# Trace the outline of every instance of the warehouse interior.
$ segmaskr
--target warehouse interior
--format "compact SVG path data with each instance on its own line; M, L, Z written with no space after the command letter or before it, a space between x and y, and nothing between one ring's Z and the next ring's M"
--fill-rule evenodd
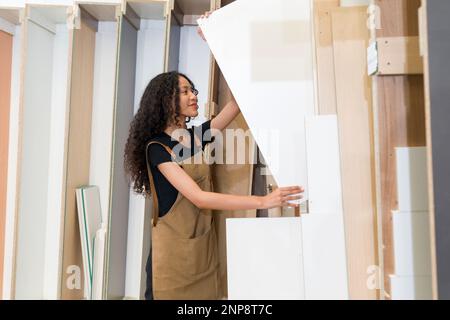
M215 210L222 299L449 300L450 255L448 251L450 223L450 107L450 67L446 61L450 53L450 2L443 0L25 0L0 0L0 299L74 300L143 299L146 285L145 263L151 247L151 220L152 200L133 193L125 174L123 156L130 125L148 81L160 73L175 70L190 76L199 92L200 115L189 123L195 126L214 118L234 95L242 111L227 128L250 133L241 145L220 141L225 156L245 150L248 157L240 164L212 163L214 192L241 195L265 195L279 186L305 178L307 194L299 209L281 208L230 211ZM279 149L280 167L276 167L266 137L256 134L268 126L281 131L294 127L302 132L299 139L285 142L294 147ZM265 82L273 86L252 97L254 82L262 88ZM263 101L272 99L282 101L273 110ZM200 17L207 11L213 12L206 22ZM202 28L207 40L200 39L198 29ZM253 32L247 40L246 28Z

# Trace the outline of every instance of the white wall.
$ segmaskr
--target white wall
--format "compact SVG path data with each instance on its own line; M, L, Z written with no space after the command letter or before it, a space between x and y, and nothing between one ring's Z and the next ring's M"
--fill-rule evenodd
M193 125L198 125L205 121L205 105L208 99L209 78L210 66L210 50L207 44L197 33L197 26L183 26L181 29L180 52L179 63L179 71L187 75L194 83L199 93L199 115L189 123Z
M114 96L116 72L117 44L117 22L99 22L96 35L95 52L94 75L93 103L92 118L90 162L90 171L89 184L99 186L100 197L102 212L102 220L106 222L108 217L110 190L111 157L112 147L112 130L114 106Z

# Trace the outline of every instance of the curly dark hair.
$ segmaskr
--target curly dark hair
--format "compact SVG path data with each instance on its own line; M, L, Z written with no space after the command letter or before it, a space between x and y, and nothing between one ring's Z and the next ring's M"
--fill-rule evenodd
M145 196L150 195L150 185L147 171L145 150L148 142L155 136L163 132L167 126L178 123L180 107L179 102L179 76L185 77L195 91L194 83L185 75L175 71L160 74L151 80L147 86L142 96L139 109L133 119L130 125L129 135L125 146L124 155L124 166L125 172L129 178L135 192Z

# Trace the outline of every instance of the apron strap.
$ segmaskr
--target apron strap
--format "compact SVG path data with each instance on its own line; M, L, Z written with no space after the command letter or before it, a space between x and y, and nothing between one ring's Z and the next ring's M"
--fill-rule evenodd
M151 144L158 144L164 147L168 153L169 153L173 156L173 152L170 148L163 144L159 142L153 141L151 141L147 144L146 149L146 161L147 169L150 185L152 200L153 205L152 212L152 216L153 226L156 226L159 215L159 206L154 182L153 177L149 163L148 154L148 149Z

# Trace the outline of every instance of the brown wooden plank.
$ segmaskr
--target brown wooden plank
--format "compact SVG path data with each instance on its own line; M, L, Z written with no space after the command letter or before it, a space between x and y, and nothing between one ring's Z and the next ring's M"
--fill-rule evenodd
M83 298L84 282L82 256L75 189L89 183L89 174L90 154L93 87L95 42L95 30L91 29L91 24L82 17L80 29L74 30L72 65L69 130L67 162L66 190L63 253L61 299L79 299ZM81 289L75 289L68 288L67 283L68 277L73 275L66 272L70 266L79 266L81 273Z
M423 75L408 76L389 76L376 78L378 88L377 97L378 103L377 107L378 120L379 159L381 192L380 196L382 224L382 243L384 266L384 285L388 299L390 295L390 288L389 275L395 273L395 268L393 248L392 211L398 208L397 197L397 187L395 167L395 147L425 146L424 94ZM387 37L418 36L418 9L420 5L420 0L376 0L375 4L380 8L381 20L381 28L376 33L377 37Z
M3 292L4 249L5 241L6 205L7 195L8 156L9 138L9 127L10 105L12 56L13 36L0 30L0 116L0 300Z
M373 133L371 113L372 104L371 81L367 74L366 51L370 35L366 25L367 18L366 7L354 8L340 8L332 11L332 21L334 56L334 72L336 79L336 101L338 121L341 163L343 202L346 239L350 299L377 299L377 291L367 286L368 275L367 270L372 266L377 265L377 245L375 203L373 148Z

